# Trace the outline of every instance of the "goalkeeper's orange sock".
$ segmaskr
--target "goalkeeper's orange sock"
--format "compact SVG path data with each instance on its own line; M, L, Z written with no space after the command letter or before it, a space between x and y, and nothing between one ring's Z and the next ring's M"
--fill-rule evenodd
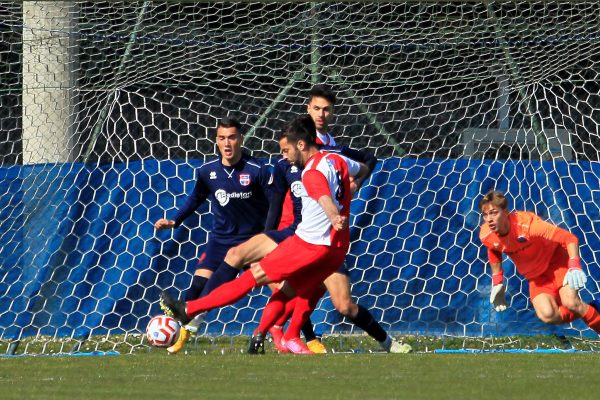
M596 309L596 308L588 304L588 308L585 314L582 318L585 323L592 329L596 332L600 334L600 314Z

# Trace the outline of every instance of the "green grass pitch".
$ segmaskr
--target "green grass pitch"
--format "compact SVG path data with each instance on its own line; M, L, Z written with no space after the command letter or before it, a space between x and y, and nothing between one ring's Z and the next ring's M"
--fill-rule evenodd
M384 354L336 354L305 356L281 355L270 353L258 357L244 354L194 353L187 355L167 356L163 350L154 350L130 355L91 357L32 357L0 358L0 399L258 399L345 399L532 399L596 399L599 375L600 353L549 354Z

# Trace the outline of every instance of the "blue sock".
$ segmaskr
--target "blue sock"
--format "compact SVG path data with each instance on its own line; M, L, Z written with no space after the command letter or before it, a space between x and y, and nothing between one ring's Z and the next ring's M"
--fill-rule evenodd
M236 278L240 270L231 266L227 263L224 260L219 267L215 271L210 278L204 287L199 297L204 297L217 287Z
M208 278L196 275L194 275L192 281L190 288L186 292L185 297L185 301L190 301L199 298L208 280Z
M314 331L313 325L310 319L308 319L304 325L303 325L301 330L304 335L306 342L311 341L317 338L317 336Z
M373 317L371 313L366 309L360 305L357 306L359 310L357 315L353 318L349 318L353 324L360 328L366 332L372 337L376 340L380 342L384 341L387 337L387 333L381 326Z

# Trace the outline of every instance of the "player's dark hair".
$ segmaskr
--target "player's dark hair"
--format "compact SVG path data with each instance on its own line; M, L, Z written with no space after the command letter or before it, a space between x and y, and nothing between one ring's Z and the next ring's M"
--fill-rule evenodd
M280 133L279 140L286 138L289 142L294 144L301 140L308 144L316 144L316 127L310 115L307 114L296 117L288 123L282 132Z
M241 135L241 130L242 128L240 122L236 119L232 117L225 117L219 121L217 125L217 129L220 127L227 128L231 128L235 127Z
M508 201L504 194L504 193L495 190L491 190L483 196L479 203L480 212L485 204L492 204L502 209L507 209L508 205Z
M334 92L328 87L324 85L319 84L312 87L309 92L309 102L315 97L320 97L324 98L332 104L336 104L336 96Z

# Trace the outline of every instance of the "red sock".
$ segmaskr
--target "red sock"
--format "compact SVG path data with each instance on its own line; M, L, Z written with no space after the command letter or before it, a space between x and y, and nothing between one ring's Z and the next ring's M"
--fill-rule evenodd
M290 301L289 297L279 290L276 290L272 295L269 301L264 309L258 326L254 333L260 332L265 333L271 328L284 312L287 305Z
M290 318L295 308L297 297L295 297L291 299L286 303L284 312L282 313L280 317L275 323L275 325L282 326L286 325L285 324Z
M288 340L300 337L300 332L303 325L305 324L313 310L315 309L316 305L325 292L325 286L321 285L308 296L297 296L296 305L289 325L284 335L284 339Z
M561 320L565 323L569 323L573 321L578 318L577 316L566 308L560 304L559 308L559 312L561 317Z
M600 315L596 309L592 306L588 304L588 309L585 314L582 318L585 323L592 329L596 332L600 334Z
M192 317L202 312L234 303L243 297L255 287L257 283L250 270L246 270L240 277L218 287L207 295L199 299L186 302L188 316Z

